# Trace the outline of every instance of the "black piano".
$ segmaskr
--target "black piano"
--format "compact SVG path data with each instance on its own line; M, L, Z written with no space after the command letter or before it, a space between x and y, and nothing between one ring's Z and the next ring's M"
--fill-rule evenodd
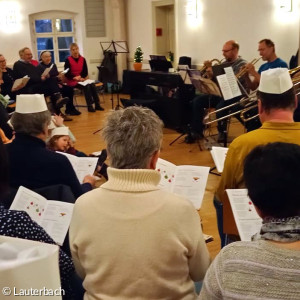
M123 83L122 92L130 95L131 100L127 100L122 99L122 102L125 107L136 104L151 108L164 122L166 127L177 129L184 126L188 117L189 102L191 101L194 96L194 90L193 86L184 84L182 77L177 73L172 73L143 71L139 72L128 70L124 70L123 75ZM150 86L156 86L160 88L156 91Z

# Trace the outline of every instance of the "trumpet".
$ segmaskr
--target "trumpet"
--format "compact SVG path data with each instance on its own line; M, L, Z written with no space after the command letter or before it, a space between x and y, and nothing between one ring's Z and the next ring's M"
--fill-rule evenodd
M246 122L258 116L259 115L252 116L247 118L243 115L247 112L257 106L257 90L255 90L250 93L248 97L244 97L238 101L234 103L209 113L206 115L203 121L204 124L207 125L227 119L233 116L240 115L241 119L245 122ZM218 118L213 118L213 116L222 111L234 108L234 107L238 107L240 106L244 107L234 112L222 117Z
M219 65L220 64L224 61L225 58L224 58L220 60L215 58L215 59L210 60L209 63L210 64L205 64L199 69L201 70L199 70L203 77L207 77L206 74L207 76L206 72L207 68L211 66L213 62L217 62L216 63L215 65Z
M241 66L241 70L236 74L237 79L239 79L244 76L247 72L247 69L243 66L242 68ZM260 58L253 59L250 63L254 65L263 57L258 57Z

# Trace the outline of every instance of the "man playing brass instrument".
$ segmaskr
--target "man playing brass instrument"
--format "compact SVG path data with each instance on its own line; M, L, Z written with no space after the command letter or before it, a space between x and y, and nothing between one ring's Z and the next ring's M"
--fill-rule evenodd
M275 142L279 142L294 143L300 145L300 123L293 121L293 115L294 111L297 106L297 100L289 73L286 68L276 68L261 72L260 84L258 90L258 107L259 117L262 125L259 129L249 132L238 137L231 143L227 154L220 182L215 195L214 203L217 213L218 227L221 239L222 248L225 244L225 238L224 233L232 235L238 235L233 216L227 196L226 189L233 189L244 188L243 167L244 159L251 150L259 145Z
M192 138L203 138L203 128L204 130L203 120L205 112L205 108L214 107L218 109L238 101L241 97L236 97L232 99L224 101L222 97L214 95L206 94L202 94L192 99ZM222 51L224 58L227 60L221 64L230 63L233 70L236 75L240 70L247 62L238 55L239 49L239 44L233 40L228 40L223 46ZM226 130L226 120L224 121L218 121L218 131L219 133L218 142L224 142L225 137L224 131ZM213 73L212 66L211 62L205 60L204 65L206 68L206 73L209 78L213 78ZM226 114L227 114L226 110L217 114L217 118L219 118ZM246 88L246 81L243 77L241 80L241 84Z
M269 69L278 68L288 68L288 67L287 63L278 57L277 56L275 52L275 46L274 42L269 39L264 39L260 41L259 42L258 47L259 55L261 56L263 61L267 62L263 64L260 67L258 71L256 71L254 65L250 63L246 64L245 67L249 75L253 77L253 81L248 83L249 87L253 90L254 90L258 87L260 79L260 76L261 72Z

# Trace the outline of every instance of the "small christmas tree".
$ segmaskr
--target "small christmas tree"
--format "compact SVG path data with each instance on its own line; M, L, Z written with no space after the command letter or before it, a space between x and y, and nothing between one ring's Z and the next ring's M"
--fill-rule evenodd
M134 62L141 63L143 60L143 52L141 48L141 46L138 46L136 49L135 53L134 54Z

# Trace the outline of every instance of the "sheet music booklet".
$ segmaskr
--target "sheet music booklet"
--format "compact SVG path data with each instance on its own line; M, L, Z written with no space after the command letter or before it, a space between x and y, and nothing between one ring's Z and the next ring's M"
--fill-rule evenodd
M98 160L98 157L78 157L74 155L62 152L57 151L56 153L58 153L66 156L69 160L75 172L80 183L83 183L83 180L86 175L93 175L94 172L96 168Z
M226 157L228 150L228 148L224 147L220 147L212 146L212 150L210 152L214 161L216 168L219 173L222 173L224 168L224 165Z
M95 80L90 79L86 79L86 80L82 82L79 82L77 83L83 86L85 86L89 84L95 83Z
M54 65L55 64L51 64L51 66L45 69L41 76L47 76Z
M22 186L20 186L9 210L16 210L23 211L27 212L31 219L38 223L42 227L45 229L45 230L57 244L62 245L66 236L71 221L73 210L74 204L65 202L52 200L48 200L42 196Z
M198 70L189 70L187 71L190 77L190 79L195 88L200 92L204 94L209 94L214 95L221 96L221 93L219 88L216 83L212 80L207 78L202 77L200 71Z
M257 213L253 203L248 196L248 192L247 189L227 189L226 191L230 202L234 217L238 230L240 237L242 241L251 241L251 237L255 234L260 231L262 224L262 220Z
M22 78L16 79L14 82L13 87L12 85L12 90L18 87L19 87L22 83L25 87L26 85L30 79L31 78L27 75L26 75Z
M216 77L220 88L221 89L224 100L228 100L242 95L239 87L237 81L237 79L233 71L232 67L227 67L225 68L224 69L225 73L226 74L220 75Z
M188 165L177 166L163 159L159 158L156 166L156 170L161 173L161 180L159 184L160 188L183 196L192 202L196 209L200 209L203 199L204 194L209 172L209 167L196 166Z

